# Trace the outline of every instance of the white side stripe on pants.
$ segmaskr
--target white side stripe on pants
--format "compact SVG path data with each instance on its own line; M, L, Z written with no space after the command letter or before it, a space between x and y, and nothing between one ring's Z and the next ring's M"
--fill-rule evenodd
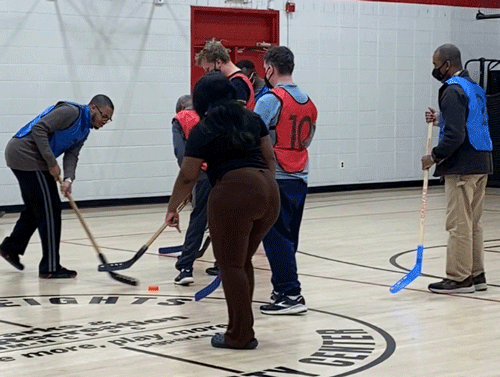
M55 231L52 204L49 187L47 183L46 178L41 172L37 171L37 176L43 196L44 201L45 213L47 224L48 253L48 266L49 272L54 272L57 270L56 259Z

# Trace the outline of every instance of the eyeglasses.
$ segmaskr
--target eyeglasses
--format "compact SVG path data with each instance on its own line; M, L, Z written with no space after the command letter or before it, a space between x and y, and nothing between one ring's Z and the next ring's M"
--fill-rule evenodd
M106 118L98 106L96 106L96 107L100 114L102 119L105 121L105 124L112 122L112 119L107 117L106 115Z

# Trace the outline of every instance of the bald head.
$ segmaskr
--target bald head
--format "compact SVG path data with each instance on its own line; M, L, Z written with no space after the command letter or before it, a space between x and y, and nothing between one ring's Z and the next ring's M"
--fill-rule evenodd
M434 54L437 59L442 63L449 61L451 66L457 70L463 70L460 50L453 44L444 44L436 49Z
M176 113L180 112L180 111L193 108L192 100L192 96L190 95L182 95L178 100L176 106Z

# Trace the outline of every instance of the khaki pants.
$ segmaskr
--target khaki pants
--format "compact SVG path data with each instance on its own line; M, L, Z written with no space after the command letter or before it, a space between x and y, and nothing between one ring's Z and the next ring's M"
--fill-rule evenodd
M446 274L449 279L457 281L462 281L471 275L475 277L484 271L483 231L481 222L487 178L486 174L479 175L445 175L445 193L447 202L446 223L446 229L449 233L447 248Z

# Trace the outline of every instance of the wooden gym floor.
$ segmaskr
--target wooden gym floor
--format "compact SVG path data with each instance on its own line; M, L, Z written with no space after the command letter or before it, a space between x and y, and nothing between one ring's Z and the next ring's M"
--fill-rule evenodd
M271 290L269 268L263 249L259 249L254 259L256 286L254 297L255 332L260 345L254 350L213 349L210 345L210 335L223 331L227 320L226 307L221 287L201 302L194 302L194 294L213 280L204 271L214 260L211 248L195 263L194 284L186 287L173 285L175 256L158 254L158 247L180 245L184 236L169 227L130 269L120 272L141 280L136 288L111 280L107 273L97 271L98 259L74 213L69 210L63 212L61 258L63 266L78 270L78 278L70 280L42 280L37 277L37 265L42 254L38 235L34 236L22 260L26 267L21 273L0 259L0 377L36 376L40 377L187 376L360 376L451 377L500 375L500 328L498 319L500 310L500 189L488 188L483 218L488 291L457 295L436 295L427 291L427 285L444 276L446 233L444 229L445 204L442 185L429 188L423 274L406 289L393 295L388 288L414 266L418 234L421 188L360 191L308 195L302 226L298 262L300 278L309 313L299 316L264 316L259 311L259 305L268 301ZM165 205L134 206L83 209L82 213L103 252L111 262L130 259L163 223ZM0 240L9 234L19 214L6 214L0 221ZM181 215L181 229L186 230L189 210L188 206ZM148 285L158 285L158 292L148 291Z

